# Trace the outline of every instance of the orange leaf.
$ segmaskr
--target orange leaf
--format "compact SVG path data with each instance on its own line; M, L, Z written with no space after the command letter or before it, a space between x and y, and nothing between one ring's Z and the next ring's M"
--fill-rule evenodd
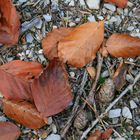
M108 56L108 52L105 46L106 46L106 40L105 38L101 46L100 50L99 50L103 57L107 57Z
M125 34L118 34L116 33L114 34L108 39L106 44L108 52L113 56L116 57L125 57L123 58L131 57L135 57L140 55L140 38L133 37L129 35Z
M42 47L44 51L44 55L49 59L52 60L53 58L57 58L58 56L58 50L57 45L58 47L58 42L64 37L68 35L72 30L71 28L58 28L60 29L55 29L51 32L47 34L45 38L43 39L42 43Z
M72 31L69 35L65 37L59 42L58 47L58 55L60 59L64 62L68 62L67 63L79 68L84 66L88 63L93 59L95 59L96 55L96 53L99 49L103 41L104 37L104 22L102 21L98 22L90 22L82 25L72 30Z
M6 99L21 100L25 99L31 101L32 101L32 98L30 84L32 82L33 78L37 76L43 70L42 65L36 62L26 62L18 60L14 60L16 61L12 61L4 65L0 66L0 90L3 95Z
M103 0L106 2L112 3L116 5L121 8L125 8L127 5L128 0Z
M126 83L126 79L127 65L123 64L125 63L120 63L116 71L113 76L113 80L115 85L116 90L120 91L122 88Z
M9 117L13 119L19 123L29 128L34 129L40 128L45 125L45 123L42 117L37 110L34 105L29 103L29 102L24 101L20 102L7 100L3 100L3 109L5 114Z
M90 135L87 139L88 140L102 140L101 137L101 132L99 130L95 130L95 132Z
M0 140L17 140L20 135L21 132L20 131L18 127L12 123L8 122L0 122Z
M56 114L64 110L72 100L72 98L70 86L68 82L68 76L63 63L62 63L56 59L50 61L49 65L44 71L38 79L35 79L32 85L32 92L35 104L39 112L41 112L42 115L46 117Z
M104 140L109 139L109 138L113 132L113 129L111 128L107 128L101 135L101 139Z
M19 18L17 14L16 10L11 0L0 0L0 43L5 44L12 45L17 43L19 35L19 30L18 32L20 25L20 23Z

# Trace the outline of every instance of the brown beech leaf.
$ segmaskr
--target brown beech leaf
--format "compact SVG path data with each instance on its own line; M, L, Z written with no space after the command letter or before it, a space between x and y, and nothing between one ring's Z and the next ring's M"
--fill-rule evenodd
M21 133L19 128L14 124L9 122L0 122L0 140L17 140L20 135L20 133Z
M140 38L129 36L131 35L124 34L120 34L116 33L114 34L108 39L106 44L108 52L113 56L116 57L125 57L123 58L131 57L135 57L140 55Z
M12 45L16 43L17 43L19 35L19 31L20 23L19 18L17 14L16 10L11 0L0 0L0 43L5 44Z
M58 48L58 43L61 39L69 34L72 30L72 28L65 28L61 27L63 28L55 29L51 32L50 31L42 41L42 45L43 51L46 57L51 60L54 58L57 58L58 56L58 50L57 46Z
M115 85L115 89L118 91L120 91L122 88L126 83L126 77L127 69L127 65L123 63L120 63L115 73L114 74L112 79L113 79Z
M107 40L105 38L101 46L100 50L99 50L103 57L107 57L108 56L108 52L106 48L106 42Z
M3 95L6 99L21 100L27 100L32 101L32 98L30 84L32 82L33 78L37 76L43 70L42 65L36 62L26 62L18 60L14 60L16 61L12 61L4 65L0 66L0 90Z
M107 128L101 135L102 140L104 140L109 139L112 133L113 133L113 129L111 128Z
M42 117L34 105L28 102L24 101L15 101L5 100L4 98L3 103L3 110L5 114L9 117L13 119L19 123L29 128L34 129L40 128L45 125L45 123Z
M102 140L101 136L101 132L99 130L95 130L95 132L90 135L87 139L88 140Z
M104 22L102 21L98 22L92 22L86 23L72 30L72 31L69 35L65 37L59 42L58 47L58 55L60 59L64 62L68 62L67 63L79 68L84 66L96 57L96 53L99 49L103 41L104 37Z
M112 3L116 5L121 8L125 8L127 5L128 0L103 0L106 2Z
M39 112L45 117L47 117L58 113L64 110L69 104L72 100L71 90L70 86L68 82L68 76L63 63L59 61L56 59L50 61L49 65L44 71L41 75L40 77L35 79L32 85L32 93L34 100L36 106Z

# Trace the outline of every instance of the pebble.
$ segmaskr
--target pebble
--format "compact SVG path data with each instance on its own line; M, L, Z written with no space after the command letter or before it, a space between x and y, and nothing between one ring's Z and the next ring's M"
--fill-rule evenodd
M108 77L109 75L109 71L108 70L104 70L106 71L102 72L101 77L104 78Z
M124 15L127 16L128 14L128 9L126 7L124 10Z
M123 15L123 9L119 8L117 8L117 13Z
M89 8L92 9L99 9L100 5L100 0L86 0L86 2Z
M43 54L43 49L41 49L37 52L40 54Z
M140 126L138 126L137 125L136 130L140 131Z
M33 52L34 54L33 50L30 50L30 52L28 56L28 58L32 58L33 56Z
M52 18L53 17L49 14L47 14L43 15L43 16L46 22L50 22Z
M96 20L94 15L89 15L88 20L88 21L93 22L97 21Z
M96 17L100 20L103 20L104 18L104 17L99 15L99 16Z
M31 33L28 33L26 36L26 40L28 43L32 43L34 39L33 38Z
M20 5L21 4L25 2L27 2L27 0L19 0Z
M44 56L45 55L39 54L38 56L40 60L41 63L45 62L46 60Z
M6 117L2 116L0 116L0 121L7 121Z
M29 55L30 51L31 50L26 50L25 54L28 55Z
M35 26L37 29L41 29L43 21L40 19L35 25Z
M81 6L85 6L85 1L83 0L79 0Z
M77 25L73 22L70 22L69 25L69 27L73 27Z
M134 6L132 5L134 4L129 1L127 3L127 5L130 7Z
M130 109L127 107L123 107L122 112L122 116L128 119L132 119L132 115Z
M57 128L55 124L53 124L51 125L53 133L57 133Z
M56 134L51 134L45 139L48 140L61 140L61 139L60 135Z
M137 104L132 100L130 100L130 105L131 109L133 109L138 108Z
M126 80L130 83L133 83L134 79L132 75L127 74L126 76Z
M111 23L117 22L116 16L115 18L114 16L112 17L111 18L109 21Z
M104 4L104 7L109 10L113 12L117 11L116 10L116 6L111 4Z
M68 74L70 74L70 77L74 78L75 77L75 73L72 71Z
M70 0L69 5L70 6L75 6L75 4L74 0Z
M109 118L116 118L121 116L121 109L117 108L119 109L114 109L109 111L109 116L108 114Z

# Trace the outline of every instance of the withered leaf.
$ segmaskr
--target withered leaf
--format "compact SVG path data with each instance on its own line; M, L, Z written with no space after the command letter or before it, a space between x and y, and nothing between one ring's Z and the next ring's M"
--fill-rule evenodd
M87 139L88 140L102 140L101 135L102 134L99 130L95 130L95 132L90 135Z
M69 34L72 30L72 28L62 28L64 27L58 29L54 29L52 30L54 31L47 33L46 37L42 40L42 46L44 55L50 60L54 59L52 58L57 58L58 56L58 43L61 39Z
M128 0L103 0L106 2L112 3L116 5L121 8L125 8L127 5Z
M19 18L17 14L16 10L11 0L0 0L0 43L5 44L12 45L16 43L17 43L19 35L19 31L20 23Z
M27 100L32 101L32 98L30 84L34 78L35 77L43 70L42 65L36 62L26 62L18 60L15 60L1 66L0 67L0 90L3 95L6 99L21 100Z
M36 106L39 112L45 117L47 117L58 113L64 110L72 100L71 90L70 86L68 82L68 76L63 63L59 61L56 59L50 61L49 65L44 71L41 75L40 77L35 79L32 85L32 93L34 100Z
M105 38L101 46L100 50L99 50L103 57L107 57L108 56L108 52L106 48L106 42L107 40Z
M96 57L96 53L100 47L103 41L104 37L104 22L102 21L98 22L92 22L86 23L72 30L72 31L69 35L65 37L59 42L58 47L58 55L60 59L64 62L68 62L67 63L79 68L84 66Z
M20 135L20 133L21 133L19 128L15 125L13 123L7 122L0 122L0 140L17 140Z
M13 119L19 123L29 128L34 129L40 128L45 125L45 123L42 116L40 114L37 110L35 106L32 104L26 101L15 101L5 100L4 98L3 103L3 109L5 114L9 117Z
M101 139L104 140L109 139L112 133L113 133L113 129L111 128L107 128L101 135Z
M127 69L127 65L123 63L120 63L115 73L114 74L112 79L113 79L115 85L115 89L118 91L120 91L122 88L126 83L126 77Z
M140 38L134 37L131 36L127 34L122 34L116 33L114 34L110 37L109 38L107 41L106 46L107 46L107 50L112 56L117 57L125 57L123 58L131 57L135 57L140 55Z

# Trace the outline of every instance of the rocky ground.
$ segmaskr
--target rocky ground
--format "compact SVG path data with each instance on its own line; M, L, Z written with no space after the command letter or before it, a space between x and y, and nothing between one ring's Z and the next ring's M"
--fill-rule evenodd
M117 32L122 33L127 33L133 36L140 37L140 0L129 0L127 7L123 9L117 7L117 6L107 3L102 2L104 1L98 2L101 0L32 0L13 0L14 3L20 15L21 23L21 33L18 45L11 48L7 48L0 45L0 63L1 65L8 62L13 60L18 59L26 61L37 61L41 63L45 66L48 62L46 58L44 57L42 48L41 47L41 40L45 37L46 33L57 27L74 27L82 24L88 21L92 22L94 21L105 20L105 37L107 37L113 33ZM114 132L111 136L110 140L136 140L140 139L140 108L139 110L140 102L140 81L134 86L134 90L130 92L119 101L117 103L109 112L106 116L101 122L97 124L95 128L102 130L106 127L110 126L114 128ZM29 129L17 124L22 129L22 134L20 137L21 140L59 140L63 130L68 120L71 115L72 105L63 112L55 116L50 118L51 124L42 128L38 130L33 130ZM140 57L136 57L138 58L132 59L132 58L123 60L128 64L128 72L126 76L126 84L123 89L119 92L115 93L115 96L113 100L131 83L133 83L134 79L140 71ZM77 93L81 87L82 79L86 72L86 68L80 69L76 69L70 66L66 66L69 73L69 78L73 91L74 96L76 97ZM66 140L79 140L81 135L85 129L89 127L91 123L95 118L93 111L88 107L86 109L86 113L89 113L91 117L85 117L87 124L83 130L77 128L77 124L72 125L68 131L65 137ZM104 60L97 88L97 91L107 78L110 77L110 68L112 72L118 62L122 61L122 58L117 59L109 57ZM92 80L88 74L85 79L84 92L84 98L88 94L91 88ZM101 114L110 103L101 103L97 97L95 101L97 108L98 113ZM0 121L10 120L1 112L0 113ZM97 63L94 59L93 66L95 68ZM81 98L81 104L84 102ZM47 136L51 134L51 136Z

